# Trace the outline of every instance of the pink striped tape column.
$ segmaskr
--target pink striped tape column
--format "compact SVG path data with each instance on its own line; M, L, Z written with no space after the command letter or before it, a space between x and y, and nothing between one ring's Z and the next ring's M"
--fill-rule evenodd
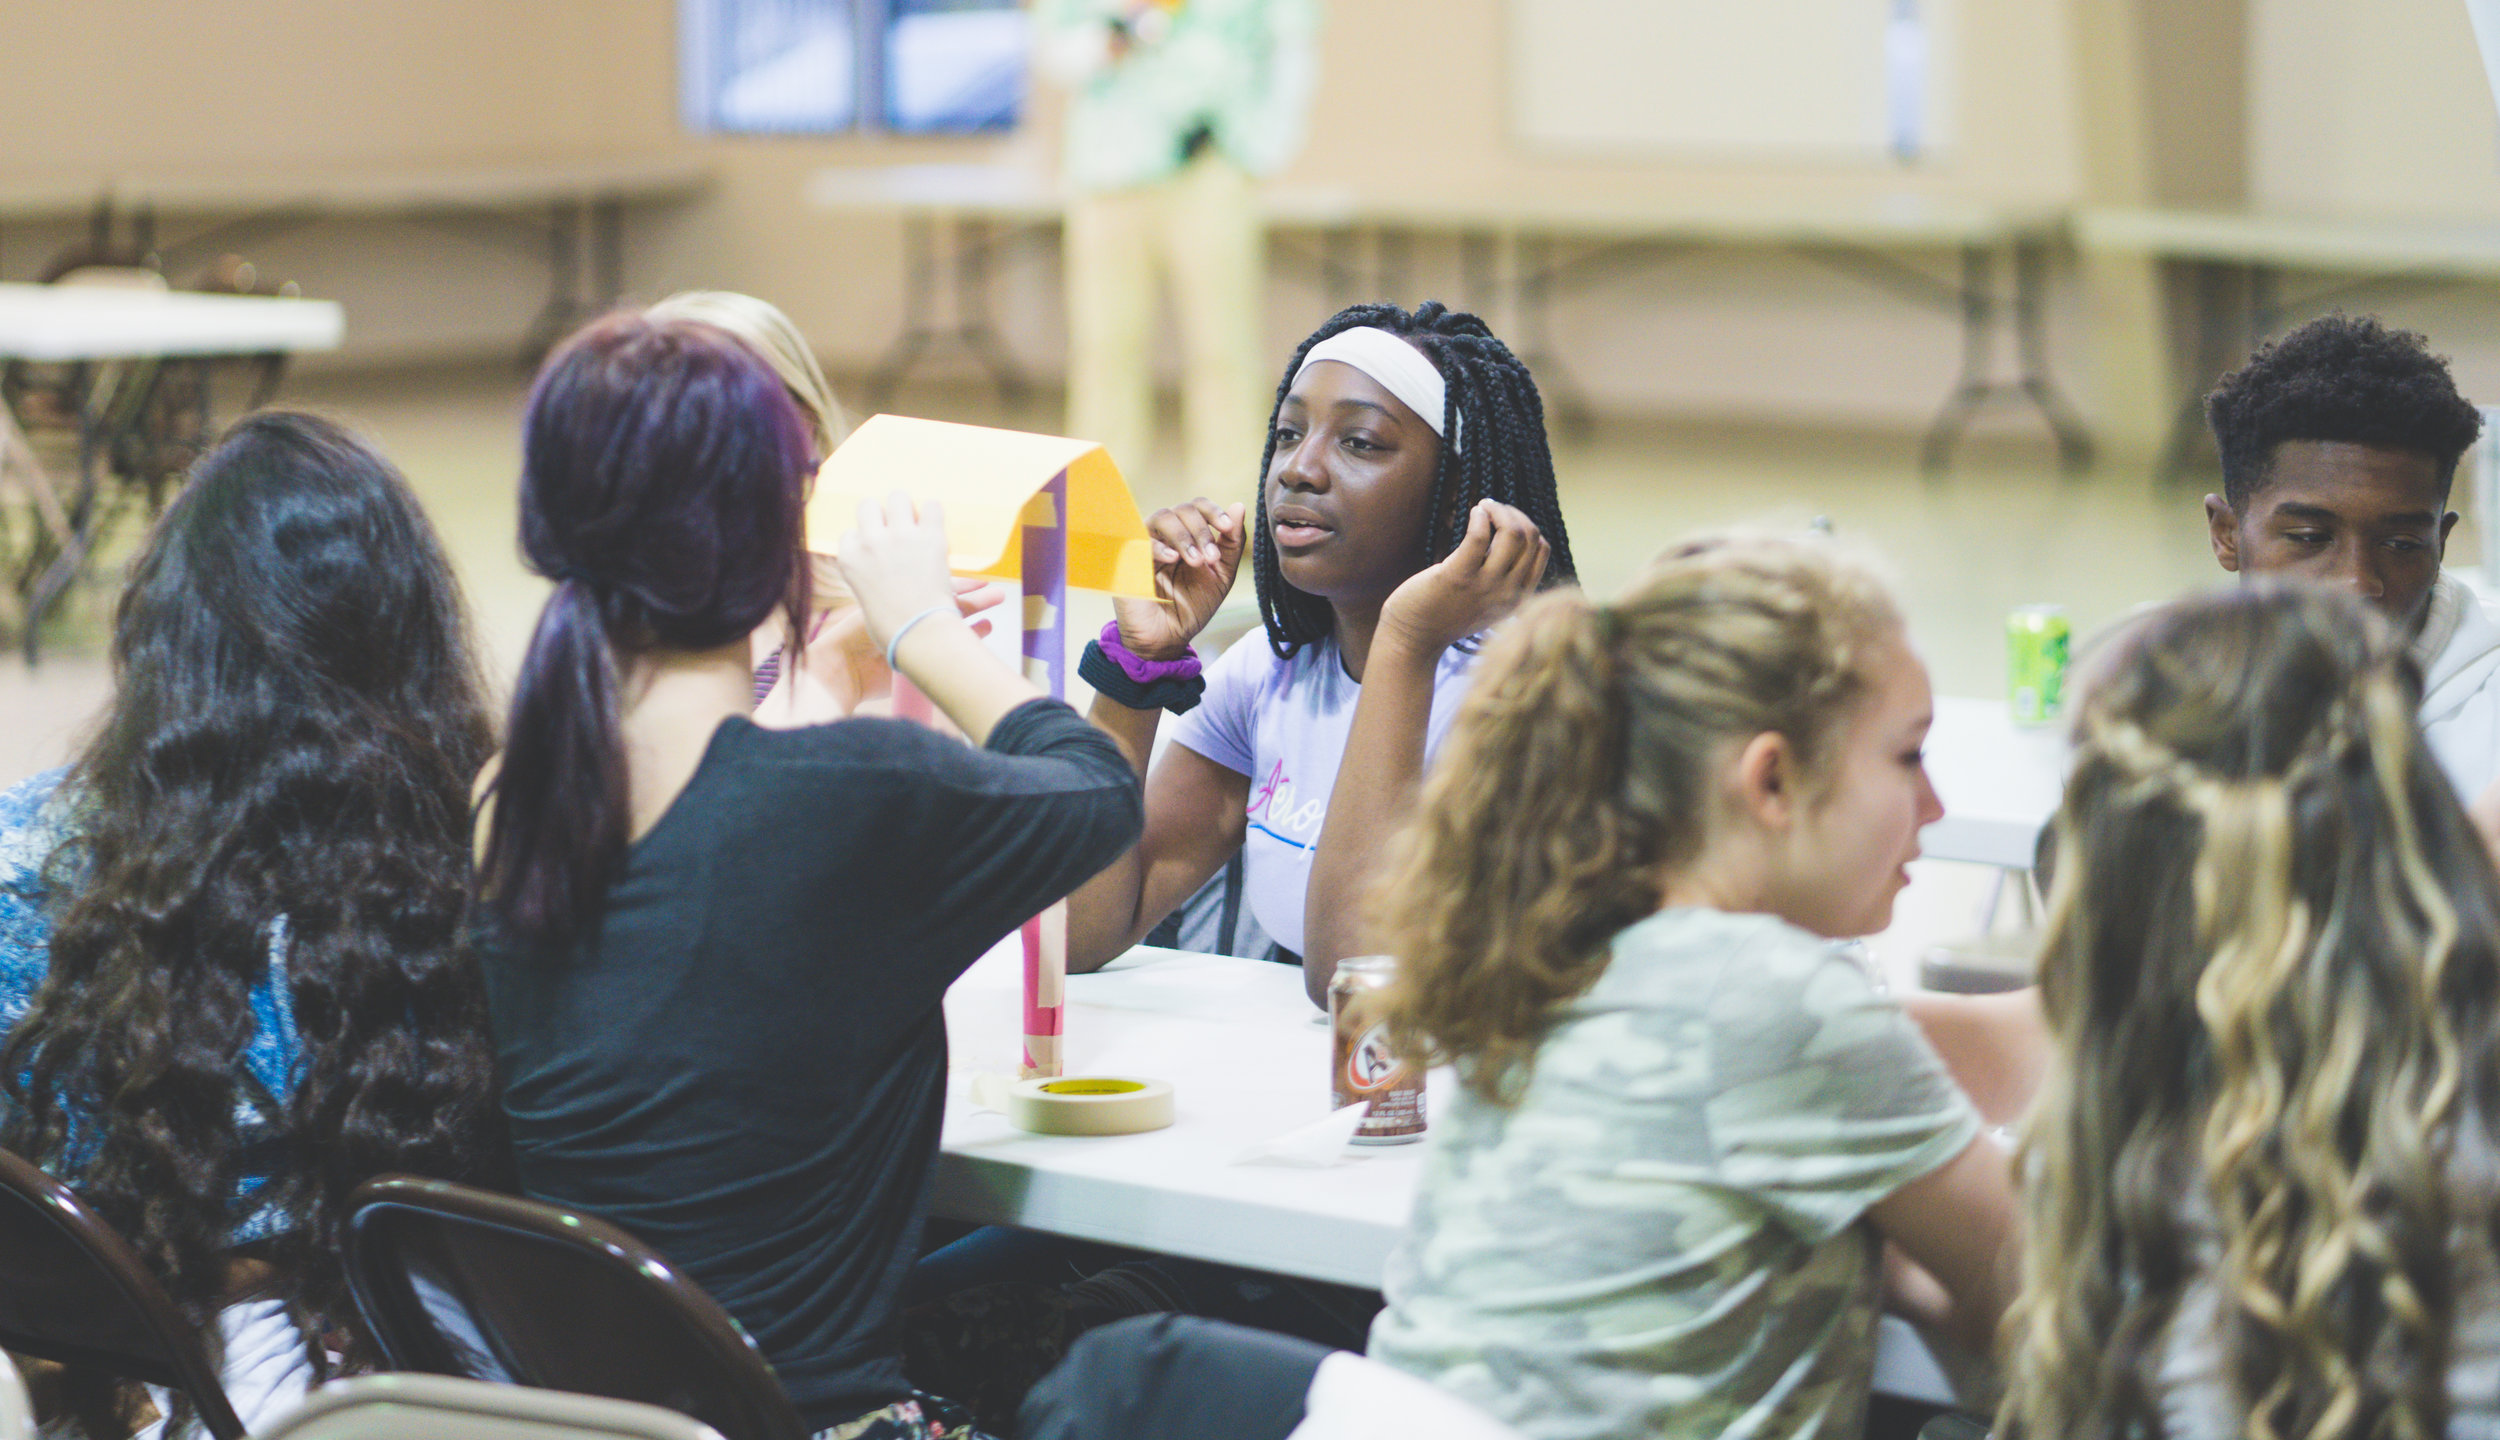
M1066 617L1067 479L1064 470L1033 496L1026 508L1020 532L1024 667L1027 678L1054 698L1065 698ZM1066 909L1064 900L1025 923L1022 932L1024 956L1023 1052L1021 1074L1025 1078L1058 1076L1063 1073L1062 1042L1066 941Z

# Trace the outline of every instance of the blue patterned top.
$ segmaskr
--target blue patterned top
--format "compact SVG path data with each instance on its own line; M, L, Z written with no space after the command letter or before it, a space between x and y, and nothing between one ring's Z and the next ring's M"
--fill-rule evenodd
M50 856L70 833L76 810L74 797L61 791L65 767L37 774L0 793L0 1031L16 1027L47 974L51 926L44 872ZM272 928L269 972L249 995L256 1028L242 1055L244 1069L266 1094L282 1102L291 1090L300 1053L284 966L285 928L282 917ZM238 1202L245 1202L263 1187L282 1157L273 1125L248 1094L237 1103L238 1140L250 1160L238 1187ZM251 1210L235 1232L237 1243L265 1237L278 1227L279 1215L265 1207Z

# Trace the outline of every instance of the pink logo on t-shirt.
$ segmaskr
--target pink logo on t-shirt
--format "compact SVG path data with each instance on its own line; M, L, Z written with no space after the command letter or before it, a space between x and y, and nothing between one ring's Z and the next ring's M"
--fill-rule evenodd
M1268 778L1253 790L1245 814L1252 827L1297 848L1309 849L1314 845L1326 813L1326 796L1314 797L1297 805L1294 783L1284 775L1281 757L1272 767Z

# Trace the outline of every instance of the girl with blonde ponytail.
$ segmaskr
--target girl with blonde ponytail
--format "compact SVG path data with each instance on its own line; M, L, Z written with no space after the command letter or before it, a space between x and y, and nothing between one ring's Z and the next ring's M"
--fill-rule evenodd
M1534 1437L1693 1435L1855 1439L1863 1424L1880 1290L1879 1238L1914 1260L1925 1316L1985 1346L2010 1291L2012 1203L2005 1161L1916 1029L1830 941L1883 929L1923 826L1941 813L1920 757L1932 706L1926 675L1880 582L1824 541L1735 536L1679 547L1613 606L1561 591L1532 602L1487 648L1475 687L1380 888L1382 937L1400 962L1386 1010L1394 1041L1417 1060L1456 1063L1464 1089L1439 1128L1411 1229L1392 1262L1371 1353L1456 1391Z
M2026 1134L2027 1271L2009 1337L2011 1383L1998 1434L2023 1440L2424 1440L2500 1433L2500 889L2486 851L2417 728L2421 679L2402 636L2349 593L2259 585L2174 606L2131 635L2080 706L2073 773L2055 826L2057 861L2039 995L2055 1053Z

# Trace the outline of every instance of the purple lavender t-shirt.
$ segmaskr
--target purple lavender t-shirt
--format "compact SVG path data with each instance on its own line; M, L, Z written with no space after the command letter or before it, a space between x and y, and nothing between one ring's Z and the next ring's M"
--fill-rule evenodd
M1347 740L1361 686L1346 675L1334 639L1302 648L1290 662L1276 659L1263 631L1255 629L1237 641L1207 670L1203 701L1178 721L1173 741L1249 779L1244 880L1247 902L1263 930L1283 947L1299 955L1304 945L1305 900L1312 859ZM1429 765L1467 689L1474 656L1454 647L1443 654L1437 668L1426 740L1426 760Z

